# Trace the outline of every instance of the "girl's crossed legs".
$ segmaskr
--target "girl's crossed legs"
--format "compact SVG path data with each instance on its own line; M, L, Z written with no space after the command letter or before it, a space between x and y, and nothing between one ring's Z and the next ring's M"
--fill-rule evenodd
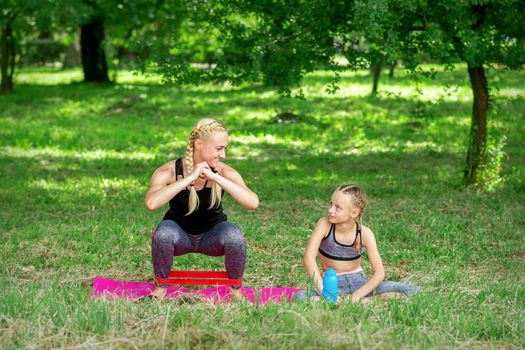
M375 290L367 295L366 298L372 298L376 296L380 296L384 299L401 297L408 298L420 292L420 288L415 285L407 283L388 281L383 281L377 286ZM338 296L343 298L348 295L350 295L367 283L368 279L363 271L343 274L338 276L339 289L338 290Z
M413 284L388 281L382 281L379 285L373 292L369 294L366 298L372 298L376 296L380 296L384 299L400 297L408 298L420 292L420 288ZM338 275L338 298L344 298L350 295L367 283L368 279L362 270L348 273ZM305 291L301 291L295 294L295 299L305 299L307 294L306 289ZM318 298L319 294L315 290L311 292L310 298Z

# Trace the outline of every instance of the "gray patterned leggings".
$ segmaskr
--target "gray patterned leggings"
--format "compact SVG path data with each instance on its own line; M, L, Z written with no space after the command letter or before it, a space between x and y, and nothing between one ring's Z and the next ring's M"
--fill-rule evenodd
M234 224L226 221L218 223L207 232L200 235L191 235L187 233L175 222L171 220L164 220L158 225L153 234L152 239L152 258L154 273L156 277L163 278L167 278L173 262L173 257L189 253L199 253L211 256L225 256L225 267L228 274L229 278L234 279L242 278L244 272L246 259L246 241L241 230Z

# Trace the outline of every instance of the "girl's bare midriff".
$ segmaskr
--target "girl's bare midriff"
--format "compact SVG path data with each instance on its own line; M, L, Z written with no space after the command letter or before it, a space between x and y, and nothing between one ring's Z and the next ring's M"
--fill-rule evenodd
M340 261L334 260L327 258L322 255L319 255L321 264L324 272L329 268L333 268L338 274L352 272L361 268L361 258L355 260L349 261Z

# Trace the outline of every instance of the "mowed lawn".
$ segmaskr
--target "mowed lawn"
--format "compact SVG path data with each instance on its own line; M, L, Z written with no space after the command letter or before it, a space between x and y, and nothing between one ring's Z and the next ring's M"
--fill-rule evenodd
M489 118L490 154L502 162L486 189L465 188L461 185L471 118L472 95L465 67L449 73L440 71L434 81L420 76L416 82L399 68L394 78L381 77L379 98L370 98L371 80L367 71L343 74L337 94L325 93L332 76L322 71L309 75L304 82L305 100L280 98L274 91L255 85L232 86L214 85L184 87L162 83L161 79L119 72L117 85L82 84L80 70L23 69L16 76L15 93L0 97L0 348L149 349L171 348L286 349L496 348L517 349L525 347L524 227L525 223L525 72L494 70L488 72L494 100ZM262 202L256 212L248 213L226 196L224 206L230 219L246 232L248 256L244 285L255 288L275 286L306 287L309 282L302 264L302 254L314 222L326 213L331 193L338 185L351 182L361 184L370 198L363 223L374 230L389 280L418 284L424 292L409 301L363 305L299 302L291 304L252 305L244 302L229 305L144 299L138 302L88 300L93 277L102 276L119 280L153 281L150 253L151 232L163 215L165 208L150 213L142 203L153 169L184 153L189 129L202 117L219 118L231 129L227 163L235 167ZM223 260L194 254L175 258L173 269L223 269ZM275 116L292 111L297 117L281 120ZM366 272L370 273L367 258L363 259Z

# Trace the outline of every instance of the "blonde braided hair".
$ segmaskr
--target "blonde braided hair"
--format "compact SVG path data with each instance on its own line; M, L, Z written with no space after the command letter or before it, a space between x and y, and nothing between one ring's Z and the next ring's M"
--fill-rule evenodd
M349 195L353 206L359 209L358 221L361 223L362 218L363 214L368 202L366 195L363 189L357 185L353 184L347 184L339 187L336 191L340 191L344 194ZM359 250L359 243L356 239L355 248Z
M184 160L188 174L192 172L194 167L193 155L194 149L194 142L198 139L205 140L215 131L227 131L227 130L223 123L217 120L210 118L204 118L199 121L190 133L188 141ZM211 192L211 196L209 209L220 205L221 201L222 188L214 181ZM194 182L192 182L190 190L188 205L188 211L186 216L190 214L198 208L199 204L199 199L196 191L194 187Z

